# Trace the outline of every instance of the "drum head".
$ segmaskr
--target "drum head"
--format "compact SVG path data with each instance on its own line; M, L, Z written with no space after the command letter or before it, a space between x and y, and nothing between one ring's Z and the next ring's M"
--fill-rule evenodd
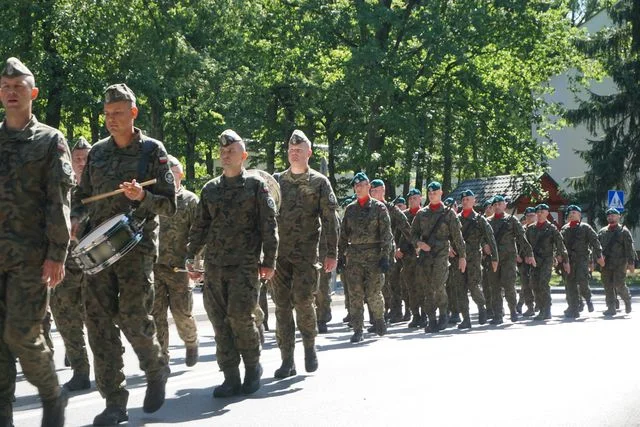
M128 222L128 218L123 214L119 214L109 219L101 224L93 230L81 240L75 250L80 251L90 246L99 240L104 240L104 238L113 227L117 225L124 220L126 222Z

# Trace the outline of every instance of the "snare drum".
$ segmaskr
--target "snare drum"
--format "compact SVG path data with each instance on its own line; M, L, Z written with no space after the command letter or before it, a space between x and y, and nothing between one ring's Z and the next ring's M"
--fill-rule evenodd
M138 244L142 238L142 227L137 224L127 215L121 214L109 219L101 224L95 229L81 240L71 254L72 257L84 272L92 275L97 273L115 263Z

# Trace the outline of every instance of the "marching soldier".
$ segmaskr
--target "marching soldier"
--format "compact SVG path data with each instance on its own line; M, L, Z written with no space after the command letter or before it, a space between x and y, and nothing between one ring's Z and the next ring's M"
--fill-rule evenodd
M635 252L633 239L629 229L619 223L620 219L620 214L618 210L611 208L606 211L608 225L600 230L598 235L602 248L605 263L601 271L605 290L607 310L602 313L606 316L614 316L616 313L616 295L620 296L625 305L625 313L631 313L631 296L625 282L627 270L633 274L635 271Z
M315 295L316 317L317 317L318 333L328 333L328 328L327 324L332 320L331 305L331 288L330 284L332 276L332 272L327 272L321 269L319 272L319 279L318 290ZM324 228L321 232L319 244L319 259L325 259L327 252L327 246Z
M589 288L589 270L591 253L599 266L604 267L605 263L600 242L597 235L589 224L581 222L581 208L575 204L567 207L568 223L562 227L561 232L568 253L570 265L570 273L566 274L564 278L568 307L564 313L566 318L578 318L581 310L581 294L585 299L589 312L593 312L594 308L591 299L591 292Z
M289 140L288 157L291 167L276 177L280 185L282 201L278 216L280 241L276 271L272 283L273 295L276 308L276 336L281 355L282 363L273 376L277 378L285 378L296 374L294 359L295 337L295 326L293 311L295 307L297 324L302 336L305 357L305 370L312 373L318 369L318 363L315 346L315 338L317 334L317 320L314 305L314 296L318 289L319 269L328 273L336 269L337 259L338 225L336 213L337 201L328 179L323 175L309 167L309 159L312 155L311 142L301 130L295 130ZM321 229L326 240L326 257L320 261L318 249Z
M347 315L342 319L343 323L347 323L350 328L351 326L350 303L348 288L348 280L346 274L344 274L345 266L346 261L344 255L339 253L338 256L338 261L336 269L338 274L340 274L344 295L344 303ZM346 209L347 206L355 200L356 196L352 195L347 197L340 203L340 207ZM341 218L340 221L341 224Z
M462 283L458 281L459 277L455 272L458 268L458 263L459 259L456 253L452 249L449 254L449 271L446 282L446 288L449 312L449 324L456 325L461 322L460 315L460 309L458 306L458 301L462 292ZM450 208L457 216L458 212L458 205L452 197L447 197L443 202L446 208Z
M357 200L348 205L343 216L339 244L339 253L346 258L345 273L348 279L349 287L351 323L355 332L349 341L356 343L363 340L363 307L365 298L374 317L374 326L377 334L381 336L386 333L386 325L384 319L384 301L381 291L385 273L389 270L389 255L391 251L393 240L387 206L369 196L370 185L368 177L363 172L357 172L351 181Z
M529 317L535 315L534 296L531 281L531 266L523 261L524 252L518 254L516 259L519 273L521 288L517 305L517 312L521 314L525 317ZM526 229L529 225L536 223L537 219L535 207L527 207L525 210L523 227ZM522 312L523 305L527 305L527 309L523 314Z
M59 385L51 350L46 344L42 332L42 323L46 313L48 301L48 288L55 288L64 278L64 267L70 236L68 213L70 202L69 192L74 183L73 173L68 146L63 136L58 130L40 123L32 113L32 104L39 94L32 72L17 58L8 58L0 75L0 99L5 109L5 119L0 125L0 158L4 165L0 173L0 397L0 425L13 426L12 404L16 385L16 357L20 362L25 378L37 388L43 407L42 426L63 427L68 395Z
M423 283L424 295L424 306L429 322L425 328L425 332L436 332L445 329L448 323L448 304L445 286L448 274L450 249L459 257L458 268L464 273L466 266L466 254L464 241L462 236L460 223L455 213L450 209L446 209L441 200L442 188L440 183L434 181L427 186L428 191L429 205L419 211L413 221L411 226L412 242L419 252L418 256L416 281ZM439 320L436 319L436 308L440 314Z
M424 293L423 282L417 279L417 258L415 246L410 239L406 244L403 240L400 249L402 254L403 266L401 275L405 288L412 318L408 325L409 328L425 327L426 317L426 313L424 309ZM422 195L420 190L414 188L407 193L408 209L403 211L409 224L412 225L414 219L421 208L422 202Z
M220 134L220 157L224 173L210 181L203 187L195 221L191 228L188 241L186 266L192 279L198 279L202 274L194 271L194 257L206 247L204 257L205 280L204 291L204 305L215 332L217 362L224 375L224 382L215 388L212 395L216 398L255 393L260 387L260 381L263 371L260 361L261 344L255 316L258 306L260 279L268 280L273 277L278 246L278 233L276 221L276 206L263 179L258 176L248 174L244 167L244 163L248 156L244 142L237 133L229 129ZM239 368L241 357L245 367L245 378L241 383Z
M533 320L546 320L551 318L551 305L552 303L549 284L555 260L563 265L563 268L566 274L570 274L570 267L568 254L562 238L557 228L548 221L549 207L547 204L540 204L536 206L537 223L527 226L525 235L532 248L533 253L535 257L535 264L531 267L530 279L536 305L541 308L539 313ZM554 253L557 258L554 260Z
M482 259L482 291L486 302L487 314L487 318L493 319L494 315L492 305L492 296L491 287L489 283L489 273L492 269L492 257L483 250ZM488 220L494 213L491 197L483 202L482 207L483 217Z

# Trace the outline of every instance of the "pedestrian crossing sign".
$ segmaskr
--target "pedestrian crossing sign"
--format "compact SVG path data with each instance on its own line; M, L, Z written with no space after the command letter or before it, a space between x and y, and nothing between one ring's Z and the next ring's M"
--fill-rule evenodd
M621 214L624 210L624 191L614 190L608 190L608 208L613 208L618 210Z

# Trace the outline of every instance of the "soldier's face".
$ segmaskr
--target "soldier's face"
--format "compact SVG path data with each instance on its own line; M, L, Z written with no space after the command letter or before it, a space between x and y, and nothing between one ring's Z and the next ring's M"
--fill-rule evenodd
M77 149L72 151L71 156L72 163L72 167L76 176L76 178L79 182L87 162L89 151L88 149Z
M385 186L380 186L375 188L371 188L370 192L371 196L372 197L376 199L381 201L384 200L385 194Z
M129 132L132 130L134 122L138 114L138 108L129 101L119 101L110 103L104 105L105 123L108 130L112 135L118 135Z
M577 211L570 211L568 214L568 220L571 221L580 221L581 219L581 213Z
M506 202L502 201L498 202L497 202L492 205L493 207L494 213L503 214L506 209Z
M538 222L542 222L546 221L550 211L542 209L544 210L539 210L536 212L537 220Z
M434 191L429 190L428 193L428 197L430 204L436 204L440 202L443 193L441 189L439 190L432 190Z
M402 211L406 210L407 209L407 205L403 203L398 203L394 206L396 206Z
M4 107L7 112L14 111L22 111L30 109L32 101L37 98L39 91L37 87L32 87L28 80L28 76L10 77L0 77L0 99Z
M409 206L409 207L413 209L418 208L421 206L422 202L422 196L420 195L413 195L408 198Z
M534 212L526 214L526 222L527 224L531 224L537 221L537 217L536 213L532 213Z
M493 205L490 205L486 207L484 212L485 216L490 216L494 214L494 212Z
M471 196L467 196L462 198L462 207L464 210L473 209L473 208L475 204L475 197Z
M174 177L174 182L176 190L180 188L183 175L182 171L181 170L178 166L173 166L172 168L171 166L171 171Z
M361 181L353 186L354 191L358 199L361 199L369 195L370 188L370 184L369 181Z
M242 145L238 143L234 143L227 146L220 146L220 158L223 168L240 168L248 155L244 150Z
M312 154L311 146L306 142L302 142L298 144L290 144L288 148L288 159L291 165L307 165L308 161Z
M608 215L607 216L607 222L610 224L616 224L619 222L620 216L621 215L615 214L610 214Z

